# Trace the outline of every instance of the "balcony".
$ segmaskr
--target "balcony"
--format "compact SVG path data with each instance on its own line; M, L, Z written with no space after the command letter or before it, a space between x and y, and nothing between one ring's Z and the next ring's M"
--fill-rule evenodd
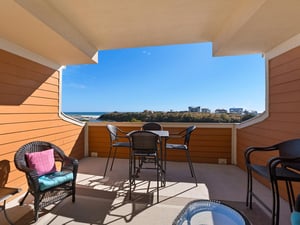
M171 224L174 219L183 207L189 202L196 199L209 199L220 200L239 210L243 213L251 220L254 225L261 225L270 224L270 213L261 207L260 203L255 201L252 210L247 209L245 205L246 185L246 172L234 165L217 164L209 163L194 163L195 170L198 180L198 186L195 185L194 180L190 175L189 169L187 163L181 162L168 161L167 166L167 180L166 187L160 188L160 202L157 203L156 198L155 181L152 187L147 180L155 180L153 173L143 170L139 179L137 188L133 196L133 201L127 200L128 182L128 159L116 159L113 170L109 172L107 178L103 179L103 175L106 158L94 157L87 157L80 160L79 174L77 180L77 198L74 204L69 197L58 205L47 208L47 210L43 210L37 223L38 225L75 224L159 224ZM7 211L10 218L18 224L31 224L33 216L31 209L32 205L32 199L28 198L22 207L18 206L17 199L9 202ZM271 190L255 180L254 188L265 203L271 206ZM282 199L281 206L280 224L290 224L289 220L290 214L288 203ZM6 225L7 224L3 217L3 212L0 216L0 224Z
M7 186L20 187L25 191L27 185L24 175L17 171L13 163L14 152L23 144L38 139L52 142L64 149L67 154L81 159L77 203L69 207L62 207L67 201L42 216L38 224L92 224L126 224L140 224L140 217L146 223L168 224L188 200L196 197L217 199L239 203L245 200L245 179L243 150L250 145L263 146L294 138L299 138L300 79L297 73L300 69L299 2L291 1L289 5L282 1L222 1L192 1L188 4L173 0L168 4L161 4L161 1L152 1L148 4L125 1L94 1L92 5L82 1L25 1L5 1L0 9L3 17L1 25L0 53L1 73L0 116L1 158L9 160L11 166ZM122 204L120 191L127 176L126 152L120 152L118 161L110 174L110 180L104 183L100 180L103 173L103 166L108 149L108 141L104 126L93 125L86 127L75 121L67 120L61 114L61 67L66 65L95 63L99 50L147 46L167 45L177 43L204 42L213 42L213 56L261 53L265 56L266 66L266 112L264 117L252 124L230 125L215 127L215 125L197 124L197 137L191 147L194 161L201 185L196 189L186 175L185 164L180 164L180 155L170 155L168 185L176 189L162 189L162 202L158 204ZM9 202L9 216L22 225L27 218L31 218L28 207L16 207L18 198ZM260 180L255 185L266 203L270 205L270 192L265 181ZM284 199L281 210L281 224L289 224L289 214ZM124 128L129 130L139 126L135 124L124 124ZM225 159L229 165L218 165L219 159ZM256 224L267 224L263 215ZM87 158L93 151L99 158ZM295 183L295 190L299 195L300 185ZM180 129L178 125L170 125L169 129ZM259 162L266 159L257 157L255 161ZM281 191L281 196L286 199L285 191ZM4 223L1 213L0 224ZM285 190L284 185L280 185L280 189Z

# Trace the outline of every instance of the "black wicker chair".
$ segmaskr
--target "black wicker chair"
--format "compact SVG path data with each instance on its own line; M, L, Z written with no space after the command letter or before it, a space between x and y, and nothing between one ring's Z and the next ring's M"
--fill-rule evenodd
M129 193L129 199L131 199L132 186L136 185L135 184L135 179L139 176L139 172L143 169L156 169L157 194L157 202L159 202L159 184L160 178L162 174L159 154L159 150L161 146L159 146L158 142L160 138L158 135L153 133L149 131L136 131L130 134L130 139L131 147L129 163L129 184L130 188ZM154 167L142 168L143 160L145 157L153 159ZM138 165L136 165L136 160L138 160Z
M117 149L120 148L130 148L130 144L129 141L123 142L119 141L119 139L128 139L127 133L123 131L119 128L116 126L109 124L107 126L108 133L109 131L110 143L110 148L105 167L105 169L103 177L107 176L106 175L109 163L113 149L114 149L112 160L110 168L110 172L112 170L116 155Z
M270 210L272 213L272 225L279 225L279 217L280 203L278 181L285 181L287 190L290 207L291 212L295 206L295 199L293 187L291 182L300 182L300 139L292 139L271 146L261 147L250 147L245 150L245 157L248 175L248 177L246 205L252 208L252 197L254 197L263 205L268 209L270 208L262 202L255 194L252 187L252 173L254 172L259 175L269 180L272 188L273 204L272 210ZM256 164L251 161L252 156L256 152L268 152L270 151L277 151L278 155L279 156L270 158L264 165Z
M192 178L193 176L196 184L197 185L198 185L197 182L196 173L195 175L194 169L191 158L190 153L190 146L189 148L190 139L191 135L194 130L196 130L196 126L192 125L194 126L190 126L180 132L176 134L171 134L168 139L167 141L166 148L167 151L176 151L174 150L182 151L186 153L186 158L188 162ZM179 142L173 143L169 143L171 139L172 140L177 140L175 139L179 140Z
M16 168L25 173L27 180L28 190L24 197L20 202L20 205L23 205L25 199L29 193L33 195L34 199L35 221L39 220L38 219L38 211L43 208L49 205L57 202L69 196L72 196L72 202L75 202L75 191L76 179L78 167L78 160L67 156L64 153L60 148L53 144L48 142L40 141L35 141L24 145L15 153L14 161ZM40 153L46 150L51 150L53 148L54 160L56 167L60 166L60 168L57 168L57 172L46 174L42 176L38 174L38 172L30 167L28 160L27 155L31 153L38 152ZM47 181L46 186L41 179L46 178Z
M154 122L150 122L143 124L142 129L143 130L163 130L163 128L161 124Z

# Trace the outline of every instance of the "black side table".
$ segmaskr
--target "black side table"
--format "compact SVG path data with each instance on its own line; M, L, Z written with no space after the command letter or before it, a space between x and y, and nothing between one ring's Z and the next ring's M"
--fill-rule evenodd
M9 218L8 217L6 211L6 200L12 196L20 192L21 190L22 189L14 188L4 187L0 187L0 203L2 203L2 206L1 204L0 209L4 211L4 215L9 224L13 225L13 224Z

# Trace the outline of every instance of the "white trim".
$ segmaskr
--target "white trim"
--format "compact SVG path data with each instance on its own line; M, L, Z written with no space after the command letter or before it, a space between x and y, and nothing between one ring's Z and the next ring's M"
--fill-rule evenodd
M173 126L179 127L186 128L187 126L194 125L198 128L232 128L236 125L238 124L234 123L198 123L172 122L165 122L167 123L161 122L160 124L165 128L167 129L169 127L175 127ZM127 126L134 127L134 126L138 127L138 130L143 124L143 122L108 122L102 121L104 122L88 122L89 124L89 126L105 126L108 124L113 124L119 126Z
M65 69L65 66L63 66L58 70L59 74L59 113L58 113L60 118L63 120L68 122L79 126L84 127L84 156L87 156L88 154L88 138L87 134L88 126L86 126L86 122L80 121L74 118L64 114L62 111L62 79L63 69Z
M259 123L263 121L270 116L269 115L267 108L265 112L264 112L260 115L250 119L237 125L236 127L237 129L241 129L255 124Z
M41 56L26 49L22 47L8 41L4 39L0 38L0 48L4 50L14 54L25 58L43 65L53 69L57 70L62 66L58 64Z
M78 125L82 127L85 126L86 122L80 121L76 119L74 119L74 118L67 115L60 111L59 112L59 117L65 121L69 122L73 124Z
M237 125L237 129L245 128L246 127L259 123L263 121L269 117L269 72L268 61L266 58L265 63L265 111L260 115L250 119Z
M58 102L59 110L59 115L61 118L65 116L66 115L62 114L62 75L63 71L65 68L65 66L61 66L63 67L60 67L58 71L59 73L59 104Z
M74 119L74 118L64 114L62 111L62 80L63 69L65 69L65 66L63 66L58 69L59 74L59 105L59 117L64 120L73 124L78 125L83 127L85 124L85 122Z
M267 59L271 59L288 51L294 48L299 46L300 44L300 34L298 34L296 35L284 42L280 44L271 50L269 52L265 54Z
M269 60L282 54L290 50L299 46L300 44L300 34L298 34L293 37L277 46L265 54L265 61L266 75L265 73L266 81L266 85L265 106L265 112L259 116L252 119L248 120L245 122L238 125L237 128L238 129L244 128L255 124L263 121L269 117L269 65Z

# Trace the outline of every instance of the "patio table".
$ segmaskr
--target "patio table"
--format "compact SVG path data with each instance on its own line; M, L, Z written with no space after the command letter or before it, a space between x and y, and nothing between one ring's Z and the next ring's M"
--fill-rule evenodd
M8 217L6 211L6 200L10 197L16 194L22 190L18 188L2 187L0 187L0 203L4 202L3 203L2 207L1 205L0 208L2 211L3 209L4 215L9 224L13 225L13 224L9 218Z
M196 200L187 204L184 208L179 214L174 221L173 225L197 225L201 224L206 225L249 225L251 224L247 218L237 210L219 201L207 200Z

